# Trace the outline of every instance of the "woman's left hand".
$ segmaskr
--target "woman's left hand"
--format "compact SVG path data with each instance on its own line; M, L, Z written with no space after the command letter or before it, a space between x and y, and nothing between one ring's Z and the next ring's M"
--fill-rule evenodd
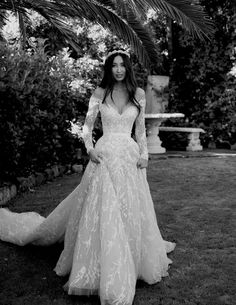
M140 158L137 163L137 167L141 169L143 168L147 168L148 164L148 160L141 158Z

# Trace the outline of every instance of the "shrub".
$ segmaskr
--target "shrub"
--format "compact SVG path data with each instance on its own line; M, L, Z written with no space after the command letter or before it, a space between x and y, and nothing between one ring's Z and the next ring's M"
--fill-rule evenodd
M204 121L202 124L207 131L207 136L209 141L219 142L226 141L233 145L236 141L236 93L235 89L236 85L236 78L232 77L227 83L227 87L221 93L221 90L213 90L212 95L209 94L207 97L207 101L206 106L202 114Z
M34 46L26 51L18 50L1 44L0 51L1 64L0 75L0 118L1 122L0 131L1 135L0 142L1 149L0 154L1 163L0 168L2 179L11 178L28 175L34 172L54 164L71 162L74 152L75 145L80 145L68 130L70 127L70 121L79 115L79 106L75 107L78 100L77 95L79 91L70 87L72 79L72 74L68 72L68 68L63 52L57 57L49 59L47 55L44 51L44 41L39 40L36 48ZM83 109L83 105L81 105L81 112Z
M235 121L235 100L236 96L235 87L235 77L230 76L230 72L235 62L235 29L236 21L232 1L209 1L201 0L200 2L215 22L215 31L213 36L210 40L204 41L200 41L189 36L175 24L173 27L173 70L171 76L171 91L169 107L169 111L174 112L184 112L186 120L182 122L188 126L205 128L206 134L201 136L203 145L206 146L209 141L217 142L220 141L227 141L231 143L235 142L235 130L236 126Z

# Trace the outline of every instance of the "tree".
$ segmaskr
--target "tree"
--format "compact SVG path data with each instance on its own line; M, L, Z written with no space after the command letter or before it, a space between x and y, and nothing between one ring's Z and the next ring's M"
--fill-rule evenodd
M201 3L214 21L215 25L215 30L211 41L204 42L186 35L179 26L174 25L173 46L173 53L174 61L173 70L171 76L171 88L172 92L169 107L170 112L183 112L185 115L185 122L187 126L202 127L207 133L204 135L206 146L208 141L228 141L232 144L235 143L236 125L236 114L235 107L236 93L235 89L236 79L230 73L235 62L235 42L236 36L235 29L236 25L235 4L230 0L201 0Z
M77 17L84 18L90 21L95 21L101 25L109 29L115 34L129 44L130 44L134 52L142 63L147 67L152 62L156 60L156 55L155 46L148 32L143 25L143 20L148 8L152 8L165 14L179 23L192 34L202 38L212 32L212 23L203 10L198 4L193 4L187 0L160 0L156 1L152 0L138 0L134 1L118 0L53 0L37 0L39 1L23 0L19 1L13 0L5 0L0 3L0 20L7 20L7 12L13 12L18 15L22 34L23 44L26 39L24 23L29 22L28 14L29 10L36 11L54 26L68 41L76 50L77 46L77 38L72 28L65 23L64 18L71 18ZM4 23L1 21L0 26Z

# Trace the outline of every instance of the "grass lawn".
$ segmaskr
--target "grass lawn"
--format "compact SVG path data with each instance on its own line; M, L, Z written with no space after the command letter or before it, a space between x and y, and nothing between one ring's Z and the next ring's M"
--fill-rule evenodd
M149 161L148 178L153 198L159 226L165 239L178 242L174 252L168 256L174 261L169 272L170 276L165 278L159 283L150 286L143 282L138 281L134 305L231 305L236 304L236 238L236 157L218 158L171 158L164 160L157 159ZM69 296L61 289L67 278L57 277L53 270L63 246L57 245L47 248L30 246L20 247L0 241L0 305L47 305L51 304L64 305L75 304L100 305L98 297L85 297ZM14 199L9 206L13 211L36 211L46 216L78 183L80 176L73 175L63 177L35 189L35 191L23 194Z

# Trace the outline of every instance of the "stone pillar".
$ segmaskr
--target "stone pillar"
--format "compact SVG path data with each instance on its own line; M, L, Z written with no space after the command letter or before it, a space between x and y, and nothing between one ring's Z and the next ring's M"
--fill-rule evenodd
M186 150L189 151L202 151L203 149L203 147L201 145L199 135L201 134L198 132L191 132L188 136L188 138L189 142L187 147Z
M159 127L161 123L161 120L157 119L148 119L148 121L146 125L147 131L147 143L148 151L150 154L165 153L166 151L166 149L160 145L162 144L162 143L159 137Z
M168 105L168 94L169 76L157 75L149 75L148 77L146 91L146 113L149 114L164 113L166 108Z

